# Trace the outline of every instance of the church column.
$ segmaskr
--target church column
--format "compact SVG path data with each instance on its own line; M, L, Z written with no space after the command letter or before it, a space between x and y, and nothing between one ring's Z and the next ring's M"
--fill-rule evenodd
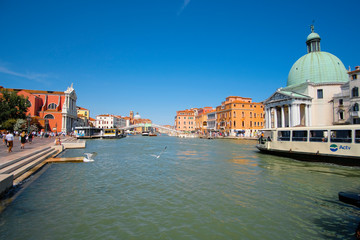
M311 106L309 103L308 108L308 123L309 125L307 126L312 126L312 123L311 118L312 120L311 113Z
M300 105L298 104L294 104L294 119L293 123L294 125L292 126L296 126L300 124Z
M277 128L278 127L277 123L278 123L277 113L277 109L275 106L274 111L274 128Z
M64 132L66 125L65 124L65 120L66 120L65 116L62 116L62 132Z
M288 121L289 127L292 127L293 126L292 121L292 105L289 104L288 107Z
M305 126L309 126L309 114L308 110L309 112L308 105L305 105L305 112L304 110L305 118Z
M268 113L268 108L265 108L265 128L268 128L268 116L269 118Z
M281 127L284 128L285 126L285 118L284 105L282 105L281 108Z
M271 107L267 108L266 117L267 115L267 128L271 128L271 108L269 108Z

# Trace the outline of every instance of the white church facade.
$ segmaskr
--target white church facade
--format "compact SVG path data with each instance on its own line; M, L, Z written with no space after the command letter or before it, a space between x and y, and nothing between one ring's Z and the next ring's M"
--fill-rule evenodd
M299 126L325 126L334 124L334 105L332 104L334 97L341 95L343 85L349 82L348 73L340 59L330 53L321 51L320 42L321 38L318 34L314 32L314 26L311 27L312 32L308 35L306 42L308 53L297 60L292 67L289 73L286 87L280 88L267 99L264 101L266 128L294 127Z

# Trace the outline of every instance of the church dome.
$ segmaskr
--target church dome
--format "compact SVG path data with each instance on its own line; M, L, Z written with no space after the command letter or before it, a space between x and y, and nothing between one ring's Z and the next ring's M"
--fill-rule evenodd
M135 113L137 114L134 116L134 119L141 119L141 115L140 117L139 113Z
M320 46L320 36L314 32L314 29L312 25L312 33L309 34L306 41L308 53L296 61L292 67L289 73L287 81L287 86L297 85L308 81L314 83L342 83L348 81L348 77L347 72L344 65L339 58L330 53L321 51Z
M318 34L314 32L313 32L309 34L307 38L307 42L308 41L315 39L320 39L320 38L319 34Z

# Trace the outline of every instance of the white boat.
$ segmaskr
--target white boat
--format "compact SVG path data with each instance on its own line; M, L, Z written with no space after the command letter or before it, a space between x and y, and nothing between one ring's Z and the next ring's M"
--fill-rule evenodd
M274 129L263 129L264 136L259 139L259 143L256 147L262 152L277 155L285 156L301 160L327 162L343 165L360 165L360 125L342 125L340 126L305 127L280 128Z

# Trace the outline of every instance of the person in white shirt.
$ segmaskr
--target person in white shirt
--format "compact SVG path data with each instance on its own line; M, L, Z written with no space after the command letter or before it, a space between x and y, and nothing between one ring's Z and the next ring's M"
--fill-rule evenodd
M6 138L8 145L8 153L12 152L14 137L14 135L10 132L8 132L7 136L6 134Z

